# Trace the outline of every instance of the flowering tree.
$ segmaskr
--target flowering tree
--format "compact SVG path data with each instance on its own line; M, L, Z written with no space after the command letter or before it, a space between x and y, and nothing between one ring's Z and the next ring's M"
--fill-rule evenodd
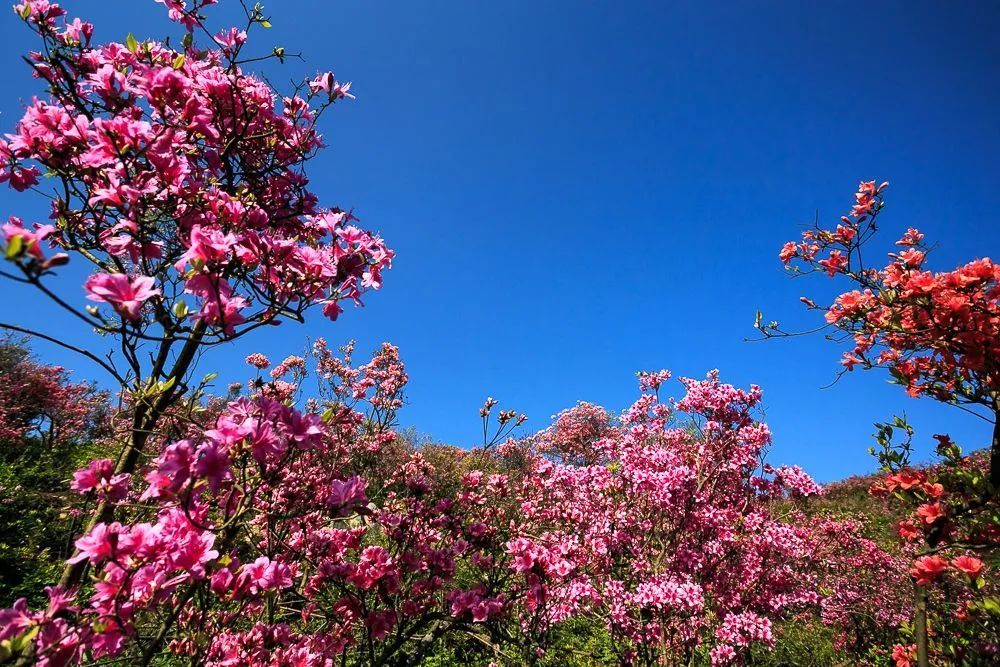
M0 608L25 595L37 602L44 584L57 577L72 546L74 526L83 502L74 502L65 482L78 467L102 451L107 436L108 396L88 383L72 381L67 371L57 366L48 366L34 359L25 339L13 337L0 340L0 526Z
M922 548L911 550L914 560L910 572L915 585L915 648L897 647L896 664L907 667L912 656L923 667L934 650L950 659L993 658L1000 652L1000 644L990 639L981 642L975 637L997 637L1000 620L1000 601L983 582L984 563L969 552L996 552L1000 530L997 502L1000 497L1000 267L987 258L977 259L951 271L933 273L924 269L930 249L924 242L924 235L910 227L895 244L902 249L889 254L889 262L881 269L865 263L862 252L875 234L887 183L861 182L851 211L832 231L818 226L803 233L801 241L785 243L778 257L796 273L820 272L852 282L856 289L840 294L825 308L806 298L801 299L809 308L823 311L827 326L843 333L854 345L843 357L844 369L885 367L912 397L927 396L968 410L993 423L993 435L985 466L965 458L946 434L937 436L943 465L929 473L908 469L913 431L902 418L878 426L876 454L889 476L872 488L874 494L891 494L915 508L913 519L899 523L899 533L905 540L922 542ZM946 609L939 616L956 622L932 644L927 625L928 605ZM957 573L965 588L943 587L927 592L949 572ZM767 337L786 335L775 323L764 325L759 315L757 326ZM892 440L897 433L905 435L902 444Z
M924 235L910 227L895 244L901 250L889 254L889 262L881 269L864 262L863 251L877 233L877 221L884 204L883 193L888 183L861 182L852 210L833 230L816 227L803 233L801 242L790 241L781 249L780 258L796 274L818 272L847 279L856 288L840 295L827 307L802 297L807 307L823 311L828 326L847 335L854 347L843 354L844 369L884 367L914 397L925 395L958 406L985 409L984 417L994 424L989 471L990 484L1000 492L1000 266L988 258L977 259L951 271L933 273L925 268L930 249L924 242ZM757 321L765 335L783 335L781 329Z
M354 227L351 212L322 208L308 188L305 166L323 144L315 126L324 109L349 96L349 87L325 72L282 95L244 66L262 59L245 53L249 30L270 25L259 6L247 11L246 25L211 35L200 12L215 0L162 0L184 32L178 46L129 36L122 42L92 44L94 26L79 19L69 20L60 6L47 0L25 0L14 11L40 39L39 49L27 58L35 76L46 86L47 98L31 100L10 139L0 142L0 178L17 190L31 190L50 199L50 222L29 225L14 217L2 226L5 256L11 267L0 276L35 288L89 327L118 340L116 353L105 358L13 323L0 323L5 328L33 334L85 354L111 374L128 395L131 414L128 438L113 467L119 476L134 472L163 414L191 388L195 361L203 350L269 324L298 319L314 304L335 320L345 299L359 302L362 291L381 287L381 273L393 256L379 237ZM92 305L83 308L77 295L56 295L46 278L71 259L86 263L93 271L83 287ZM61 581L65 587L80 583L86 559L76 559ZM90 527L112 519L112 504L101 501ZM284 50L277 49L269 57L284 60ZM200 35L209 36L208 47L197 44ZM44 171L50 187L38 182Z
M88 383L70 383L67 371L60 367L43 365L33 360L25 343L9 338L0 342L0 444L12 447L27 441L38 441L44 449L58 442L80 442L93 435L96 420L100 418L107 397Z

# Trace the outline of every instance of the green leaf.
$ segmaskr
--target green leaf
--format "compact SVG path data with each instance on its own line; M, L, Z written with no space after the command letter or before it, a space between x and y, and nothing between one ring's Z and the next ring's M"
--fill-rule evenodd
M27 20L31 13L31 7L29 3L25 2L20 12L21 19Z
M185 58L184 54L178 54L173 60L172 65L175 70L182 68L185 62Z
M175 317L180 318L184 318L188 313L188 307L185 301L178 301L173 305L172 311Z
M212 372L204 376L202 380L202 384L206 384L214 380L218 377L218 372Z
M5 254L6 259L10 260L18 257L24 252L24 242L23 237L18 235L11 238L6 249Z
M138 43L136 39L131 32L126 36L126 46L129 51L136 54L138 47Z
M13 639L12 644L13 653L20 654L24 652L39 633L39 626L36 625L29 631Z
M982 601L981 606L988 614L995 616L1000 616L1000 601L996 598L987 598Z
M271 28L272 24L267 20L262 20L261 19L260 24L263 28Z
M28 250L24 246L24 236L12 236L9 243L7 245L7 259L16 259L24 254L25 250Z

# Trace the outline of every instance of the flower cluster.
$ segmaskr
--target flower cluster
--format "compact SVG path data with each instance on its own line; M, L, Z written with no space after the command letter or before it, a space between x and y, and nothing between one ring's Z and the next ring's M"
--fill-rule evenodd
M862 250L875 235L887 183L861 182L851 212L833 229L818 227L805 232L801 241L787 243L778 255L792 272L821 272L851 281L855 288L839 295L825 308L803 296L806 306L823 311L827 326L844 333L854 346L842 356L844 369L884 367L911 397L925 396L964 408L993 423L993 435L988 454L968 457L945 435L937 435L940 464L920 471L909 467L913 430L902 417L877 426L875 452L886 474L871 487L872 496L892 499L905 514L895 525L920 604L913 604L914 647L898 644L892 655L897 665L927 664L932 655L954 662L996 659L1000 644L979 637L996 636L996 594L981 576L988 566L976 554L994 554L1000 541L997 506L1000 495L1000 334L1000 266L988 258L978 258L950 271L933 272L927 268L930 251L922 233L910 227L901 235L883 267L865 265ZM766 336L787 335L774 323L765 326L757 325ZM928 632L931 616L940 631ZM902 444L894 441L894 433L906 435Z
M577 619L599 619L626 664L710 650L715 664L738 663L752 649L773 644L772 625L788 615L823 609L825 621L836 626L866 601L839 582L851 564L873 569L883 552L866 542L852 561L843 561L850 528L831 520L820 526L796 515L780 518L775 505L816 485L798 468L772 469L760 463L770 439L767 427L753 418L762 392L724 385L714 371L704 380L683 379L684 397L661 404L655 393L645 393L619 422L588 403L559 415L551 427L531 437L469 452L409 445L390 429L407 377L394 346L382 346L371 361L354 367L349 345L336 357L321 339L314 345L316 372L326 389L300 409L274 396L273 385L290 377L295 397L311 371L305 359L291 356L269 371L262 354L248 360L272 381L251 383L249 395L236 397L178 440L164 442L138 476L117 474L109 459L97 459L74 476L73 488L119 506L121 521L99 522L77 541L76 560L93 571L94 588L68 592L53 588L59 614L32 611L22 601L5 612L7 638L28 649L41 664L74 664L86 656L136 660L168 650L180 656L202 656L207 665L268 664L274 658L318 666L374 648L384 657L426 655L438 639L458 632L503 633L519 656L546 654L555 627ZM160 640L148 640L149 623L169 617ZM845 563L837 572L816 568L819 557ZM433 618L437 633L424 635ZM819 584L835 591L821 596Z
M851 215L844 216L835 230L817 228L804 232L802 241L785 244L779 258L794 271L823 271L831 276L843 276L854 282L858 288L838 295L828 307L821 307L805 298L807 305L824 311L826 323L852 335L854 347L844 354L843 363L846 370L884 366L912 397L927 394L939 399L981 404L993 411L1000 383L995 369L1000 361L1000 266L988 258L977 259L951 271L933 273L924 267L930 250L919 231L909 228L895 244L900 250L889 254L889 262L881 268L867 266L862 259L862 247L876 233L876 221L883 206L884 183L877 188L873 181L861 183Z
M26 349L20 346L12 339L0 339L0 374L4 378L0 385L0 444L11 446L26 439L38 439L48 446L58 442L76 442L92 434L92 427L100 415L106 396L88 384L70 382L67 371L61 367L41 364L32 359Z
M170 16L188 30L180 50L153 40L91 44L93 28L47 0L26 0L14 9L41 40L44 47L30 56L34 74L45 82L51 97L31 100L14 132L0 142L1 178L17 189L39 188L37 176L44 170L59 183L50 196L51 223L28 227L15 217L2 227L7 259L16 262L28 282L36 282L67 255L47 256L45 246L72 252L94 264L95 273L84 283L88 299L107 305L123 323L115 324L104 311L91 310L89 316L99 327L143 330L154 322L169 332L197 324L227 338L256 323L300 316L312 303L321 305L325 314L335 320L345 299L359 303L362 291L379 288L393 255L380 238L355 226L351 212L319 207L302 166L323 144L315 124L326 107L348 96L349 84L340 84L327 72L283 95L275 92L263 78L242 69L247 32L235 29L217 35L211 49L196 47L193 34L204 27L199 11L206 3L168 2ZM251 14L251 25L264 22Z
M601 409L584 403L559 415L552 427L524 443L532 473L524 479L522 533L506 545L511 568L520 575L526 596L518 612L522 627L538 636L558 622L577 617L601 617L618 654L643 664L654 664L660 656L685 656L708 645L716 665L738 661L751 646L771 644L770 619L815 605L820 600L807 573L814 548L810 531L779 520L769 506L789 493L814 493L817 487L801 470L785 469L773 476L761 463L770 439L769 430L752 416L762 397L759 388L744 390L722 383L714 371L704 380L681 379L686 394L679 400L661 404L656 393L645 393L615 425ZM669 374L642 374L642 389L655 392Z

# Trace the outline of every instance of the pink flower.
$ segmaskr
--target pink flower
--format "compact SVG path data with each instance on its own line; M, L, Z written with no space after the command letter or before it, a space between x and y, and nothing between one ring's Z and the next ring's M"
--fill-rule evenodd
M948 567L948 562L940 556L935 555L933 556L925 556L915 560L911 569L910 573L919 585L927 585L937 580Z
M154 0L159 4L163 4L168 10L168 16L171 20L179 23L189 30L193 30L200 22L198 17L200 8L210 5L215 4L218 0L193 0L191 9L187 8L187 0Z
M89 43L93 33L93 24L81 21L79 18L75 18L71 21L66 23L66 26L62 36L64 41L68 43Z
M357 475L345 480L334 480L330 485L330 495L327 501L328 505L341 516L345 514L354 506L366 504L368 500L365 491L367 482Z
M20 238L24 252L38 259L43 259L41 242L56 231L53 225L40 225L36 223L33 231L25 228L19 218L11 216L8 222L1 226L5 242L9 245L13 239Z
M115 463L110 459L98 459L92 461L87 468L76 471L70 485L71 489L83 494L96 489L100 493L114 500L119 500L125 497L130 476L126 474L114 475Z
M851 215L857 217L863 217L872 212L875 204L875 196L888 184L884 184L876 189L874 180L860 183L858 191L855 195L856 202L851 211Z
M984 569L984 564L980 559L967 555L963 555L953 559L952 564L955 568L967 575L974 580L977 579Z
M775 472L777 478L785 487L793 497L801 497L815 495L822 495L824 489L817 483L803 470L798 465L793 466L780 466Z
M349 93L351 83L341 84L337 82L332 72L319 73L308 85L313 94L323 91L327 92L331 100L344 98L355 99L355 96Z
M714 667L720 667L732 664L736 660L737 656L735 649L727 644L719 644L711 649L710 653L711 665Z
M182 274L187 264L223 264L235 247L238 239L232 234L226 234L216 229L208 229L196 224L191 230L189 237L189 246L187 250L175 264L175 269Z
M0 610L0 641L4 641L12 638L18 636L40 620L40 614L32 612L28 609L26 598L19 598L11 608Z
M727 615L716 633L717 638L731 646L740 647L748 647L755 642L760 642L768 646L773 645L774 640L772 632L772 625L770 620L752 612L744 612L740 613Z
M368 546L362 552L354 572L349 578L352 583L365 590L370 589L381 581L395 572L397 564L387 550L379 546Z
M133 321L138 321L143 302L161 294L160 290L154 287L154 278L147 276L138 276L131 278L123 274L117 274L98 273L90 276L84 286L88 294L87 298L93 301L109 303L123 318Z
M797 245L794 241L790 241L784 244L784 245L779 253L779 258L782 263L787 264L795 257L798 251Z
M373 612L366 617L365 622L370 629L372 638L376 640L384 639L394 627L396 620L394 611L385 611L383 612Z
M260 370L267 368L270 364L269 359L264 355L260 353L252 353L246 357L245 361L249 365Z
M913 228L909 228L900 240L896 242L896 245L907 246L913 246L918 244L924 239L924 234Z
M88 559L92 564L98 564L103 561L112 558L117 550L120 535L123 531L122 525L116 522L111 524L99 523L88 533L74 542L79 553L66 562L75 563Z
M66 15L66 11L57 4L46 0L26 0L14 6L15 12L24 17L26 12L28 20L29 20L39 25L52 26L56 18Z
M218 493L223 481L231 478L230 461L226 451L215 442L208 442L200 447L195 454L195 473L208 481L209 487L213 493Z
M816 263L825 268L828 275L832 277L837 273L843 270L847 265L847 260L841 251L833 249L827 259L820 260Z
M198 274L185 282L185 291L197 295L202 301L201 311L193 316L198 319L203 319L212 324L220 327L228 334L234 333L235 326L244 323L247 319L239 312L249 304L242 296L234 295L231 285L225 279L206 274Z
M293 582L290 568L284 563L273 561L265 556L261 556L252 563L244 566L238 578L240 585L247 585L251 593L255 595L265 591L278 590L292 586Z
M221 31L214 36L214 40L227 51L231 51L235 47L240 46L247 41L247 33L234 27L226 31Z

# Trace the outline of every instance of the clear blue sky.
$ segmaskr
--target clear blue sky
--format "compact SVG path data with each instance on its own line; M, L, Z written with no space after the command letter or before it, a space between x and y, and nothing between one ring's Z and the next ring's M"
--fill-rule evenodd
M844 212L859 178L889 179L886 239L911 224L941 243L932 262L946 269L975 256L1000 255L995 193L999 175L1000 4L985 2L729 2L310 2L267 2L274 28L256 38L262 54L278 43L307 57L281 71L286 78L327 68L353 83L358 100L333 111L324 130L331 146L310 169L322 202L355 208L366 226L380 230L399 254L383 291L333 325L320 317L217 350L203 364L229 381L247 376L241 358L257 348L277 360L321 334L335 344L355 337L364 351L387 339L399 345L412 379L402 423L453 444L476 444L479 406L487 394L528 413L532 428L543 428L556 411L585 399L619 411L636 396L634 370L665 367L695 377L716 366L731 383L763 385L777 463L800 463L822 481L868 470L871 424L905 408L925 444L934 432L949 431L966 446L984 445L988 427L950 408L906 398L881 375L854 373L829 390L841 349L818 338L746 344L757 308L791 328L815 323L796 301L800 293L829 294L826 280L789 281L775 255L817 213L831 221ZM173 29L152 1L65 2L66 7L97 24L97 40L161 36ZM13 14L0 18L0 127L12 128L22 102L38 90L18 56L33 44ZM4 283L5 316L81 342L92 337L31 295ZM38 220L38 202L2 190L0 211ZM49 346L38 346L44 357L95 377L97 370ZM237 3L224 0L211 13L221 27ZM67 280L63 289L83 302L79 284Z

